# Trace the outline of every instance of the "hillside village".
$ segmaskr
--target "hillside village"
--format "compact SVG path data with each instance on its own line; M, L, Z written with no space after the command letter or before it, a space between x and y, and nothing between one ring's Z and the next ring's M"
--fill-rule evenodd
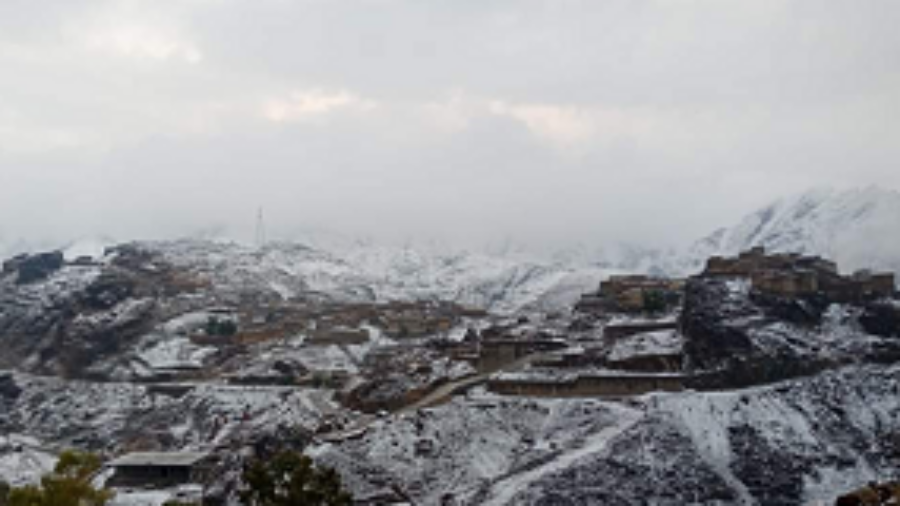
M493 315L483 310L437 300L401 301L340 301L314 293L287 298L222 283L204 270L187 269L139 247L125 245L111 250L102 258L65 261L57 254L16 257L3 265L5 313L0 313L0 330L13 337L24 329L39 337L42 330L69 328L68 338L81 354L69 357L44 352L39 338L10 346L22 350L25 369L5 376L12 403L27 382L21 372L60 374L71 378L140 389L140 396L163 396L176 404L207 388L229 393L256 392L302 399L305 420L294 433L299 445L348 445L392 417L416 416L470 395L501 399L598 399L627 402L649 393L718 389L728 384L763 384L831 368L839 364L899 352L890 342L872 352L869 337L834 342L829 329L836 311L857 314L866 336L900 336L900 314L894 274L864 271L842 276L836 263L817 257L767 252L758 247L731 258L711 257L702 272L685 280L623 274L604 279L595 292L584 294L570 312ZM225 455L237 447L258 452L259 441L248 429L263 420L269 430L284 431L291 419L276 417L249 402L233 404L202 429L200 438L185 446L176 444L162 425L153 433L123 429L111 446L87 447L115 459L108 465L115 471L111 486L161 488L222 480L234 464ZM404 496L377 487L361 504L383 504L387 497L402 502ZM794 335L809 335L806 344L771 344L786 325ZM57 320L23 326L39 307ZM433 441L417 441L416 453L424 458L436 451ZM8 431L27 429L25 420L5 423ZM50 287L73 290L72 295L43 293ZM56 334L48 333L48 347L59 341ZM732 310L748 325L739 328ZM77 362L88 350L93 361Z

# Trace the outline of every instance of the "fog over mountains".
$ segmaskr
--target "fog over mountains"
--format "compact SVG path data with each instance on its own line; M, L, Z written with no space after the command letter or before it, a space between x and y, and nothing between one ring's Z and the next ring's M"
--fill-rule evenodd
M710 255L732 255L757 245L776 251L821 255L836 260L845 270L867 267L900 271L900 242L893 233L900 223L900 192L872 187L842 191L821 188L777 201L749 215L733 226L721 228L684 249L663 250L622 244L595 247L582 245L551 245L541 250L503 239L479 248L464 248L437 241L411 241L401 244L391 244L321 232L297 234L291 241L272 241L260 252L257 247L240 245L220 236L183 239L175 242L154 243L152 247L185 262L212 270L240 266L255 270L262 280L295 279L311 289L340 297L363 297L381 300L429 298L448 299L507 313L529 307L551 310L570 306L580 294L593 290L601 279L614 273L646 273L677 276L696 274ZM101 255L104 247L118 242L110 238L73 241L64 247L67 258ZM4 242L5 257L23 250L51 249L52 243L19 241ZM219 266L208 258L225 258Z

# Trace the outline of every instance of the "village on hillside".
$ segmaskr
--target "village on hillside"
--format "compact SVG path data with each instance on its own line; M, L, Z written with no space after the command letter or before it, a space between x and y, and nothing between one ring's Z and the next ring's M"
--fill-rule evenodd
M343 303L314 299L289 301L234 294L216 298L217 305L191 307L148 332L140 351L108 379L145 385L148 391L180 398L204 384L272 390L282 396L295 387L322 393L308 397L320 414L315 423L291 429L301 445L343 441L359 437L374 422L428 409L476 390L482 395L546 398L592 397L622 401L649 393L709 387L708 376L722 370L704 366L705 351L696 344L717 330L697 329L689 317L715 288L715 304L752 305L758 313L743 313L749 320L796 324L815 333L833 307L882 307L882 302L897 298L895 274L861 271L843 276L834 262L818 257L766 252L758 247L731 258L711 257L701 273L685 280L639 275L613 276L601 282L597 291L583 295L569 313L525 313L504 317L442 301ZM177 490L187 501L224 476L232 451L265 455L267 442L252 435L253 418L263 415L248 405L230 416L217 417L206 429L205 442L174 452L171 444L142 435L140 440L106 450L111 487L141 495L150 490ZM106 268L100 290L86 304L117 306L128 297L186 287L209 287L209 280L159 264L136 250L119 249L112 268ZM19 257L4 264L4 273L27 285L63 267L59 257ZM871 318L872 332L877 333L885 318L900 320L900 305L891 301L887 314ZM387 496L357 498L359 504L377 504ZM80 259L72 268L93 269L90 259ZM416 451L426 454L435 450L424 439Z

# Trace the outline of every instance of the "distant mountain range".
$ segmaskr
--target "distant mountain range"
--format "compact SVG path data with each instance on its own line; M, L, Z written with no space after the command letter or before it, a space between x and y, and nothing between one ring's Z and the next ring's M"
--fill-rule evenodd
M595 289L600 280L614 273L644 273L683 276L698 272L710 255L732 255L757 245L775 251L817 254L836 260L844 271L867 267L900 271L900 192L871 188L850 191L816 190L777 201L749 215L733 226L719 229L680 252L621 245L599 250L581 246L536 253L510 243L487 247L480 251L456 248L438 243L412 243L397 247L330 234L307 234L290 243L271 243L262 250L219 240L187 240L144 244L179 262L207 272L231 273L231 277L286 296L302 291L313 291L340 298L375 299L442 298L505 312L534 309L546 311L567 308L582 294ZM77 241L64 247L68 257L99 255L111 239ZM0 254L32 249L23 243L0 243Z

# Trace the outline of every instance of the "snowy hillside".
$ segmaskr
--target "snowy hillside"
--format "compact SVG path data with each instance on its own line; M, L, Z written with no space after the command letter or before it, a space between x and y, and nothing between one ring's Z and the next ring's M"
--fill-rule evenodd
M557 504L724 504L814 504L892 472L898 464L892 435L900 428L900 399L897 395L898 368L849 368L808 379L759 388L716 393L688 392L645 396L624 405L591 399L573 400L513 399L478 395L379 426L360 439L321 447L314 452L320 461L338 468L353 490L360 496L370 495L389 484L399 486L419 504L435 505L452 498L459 504L520 505Z
M614 273L638 273L688 275L698 272L710 255L732 255L759 244L773 250L822 255L835 260L846 270L869 267L900 271L900 239L895 235L900 217L900 193L876 188L849 191L817 190L778 201L744 218L734 226L720 229L681 252L618 244L590 247L593 237L585 237L585 243L561 246L531 247L507 241L480 247L464 248L434 241L409 241L404 244L379 243L368 239L350 238L331 233L297 233L290 242L269 243L263 250L220 240L193 239L141 244L145 248L159 252L174 263L207 274L223 285L273 293L285 299L312 292L342 300L443 299L502 312L532 309L551 311L571 307L581 294L595 290L600 280ZM97 257L113 241L104 238L73 241L61 246L68 260L83 255ZM0 238L0 256L7 257L16 252L47 250Z
M811 191L794 197L782 199L746 217L735 226L721 229L694 244L683 261L687 270L699 271L704 260L711 255L732 255L755 246L764 246L773 251L823 255L836 261L845 269L869 267L889 269L900 272L900 239L896 234L900 221L900 193L874 187L842 191L826 189Z
M280 243L267 246L263 251L219 242L187 241L157 245L163 252L203 268L227 273L228 280L236 274L270 280L269 286L286 295L310 290L345 298L384 299L441 298L505 313L522 309L557 310L571 306L581 294L594 290L601 279L615 273L637 273L691 275L701 270L706 259L713 255L733 255L755 246L764 246L773 251L821 255L836 260L845 271L863 268L889 269L900 273L900 240L895 233L900 222L900 192L874 188L851 190L813 190L797 196L781 199L747 216L735 226L720 229L682 252L616 244L605 247L592 247L581 244L540 250L508 242L469 250L434 242L412 242L399 246L324 234L299 235L300 243Z
M394 247L364 243L325 250L294 243L275 243L259 249L231 243L186 240L166 243L146 243L141 246L161 254L173 264L210 277L217 286L245 290L251 288L286 298L313 293L347 301L442 299L501 312L511 312L525 308L555 310L570 306L581 294L595 289L602 278L617 271L607 265L560 261L533 256L496 256L466 251L445 251L426 248Z

